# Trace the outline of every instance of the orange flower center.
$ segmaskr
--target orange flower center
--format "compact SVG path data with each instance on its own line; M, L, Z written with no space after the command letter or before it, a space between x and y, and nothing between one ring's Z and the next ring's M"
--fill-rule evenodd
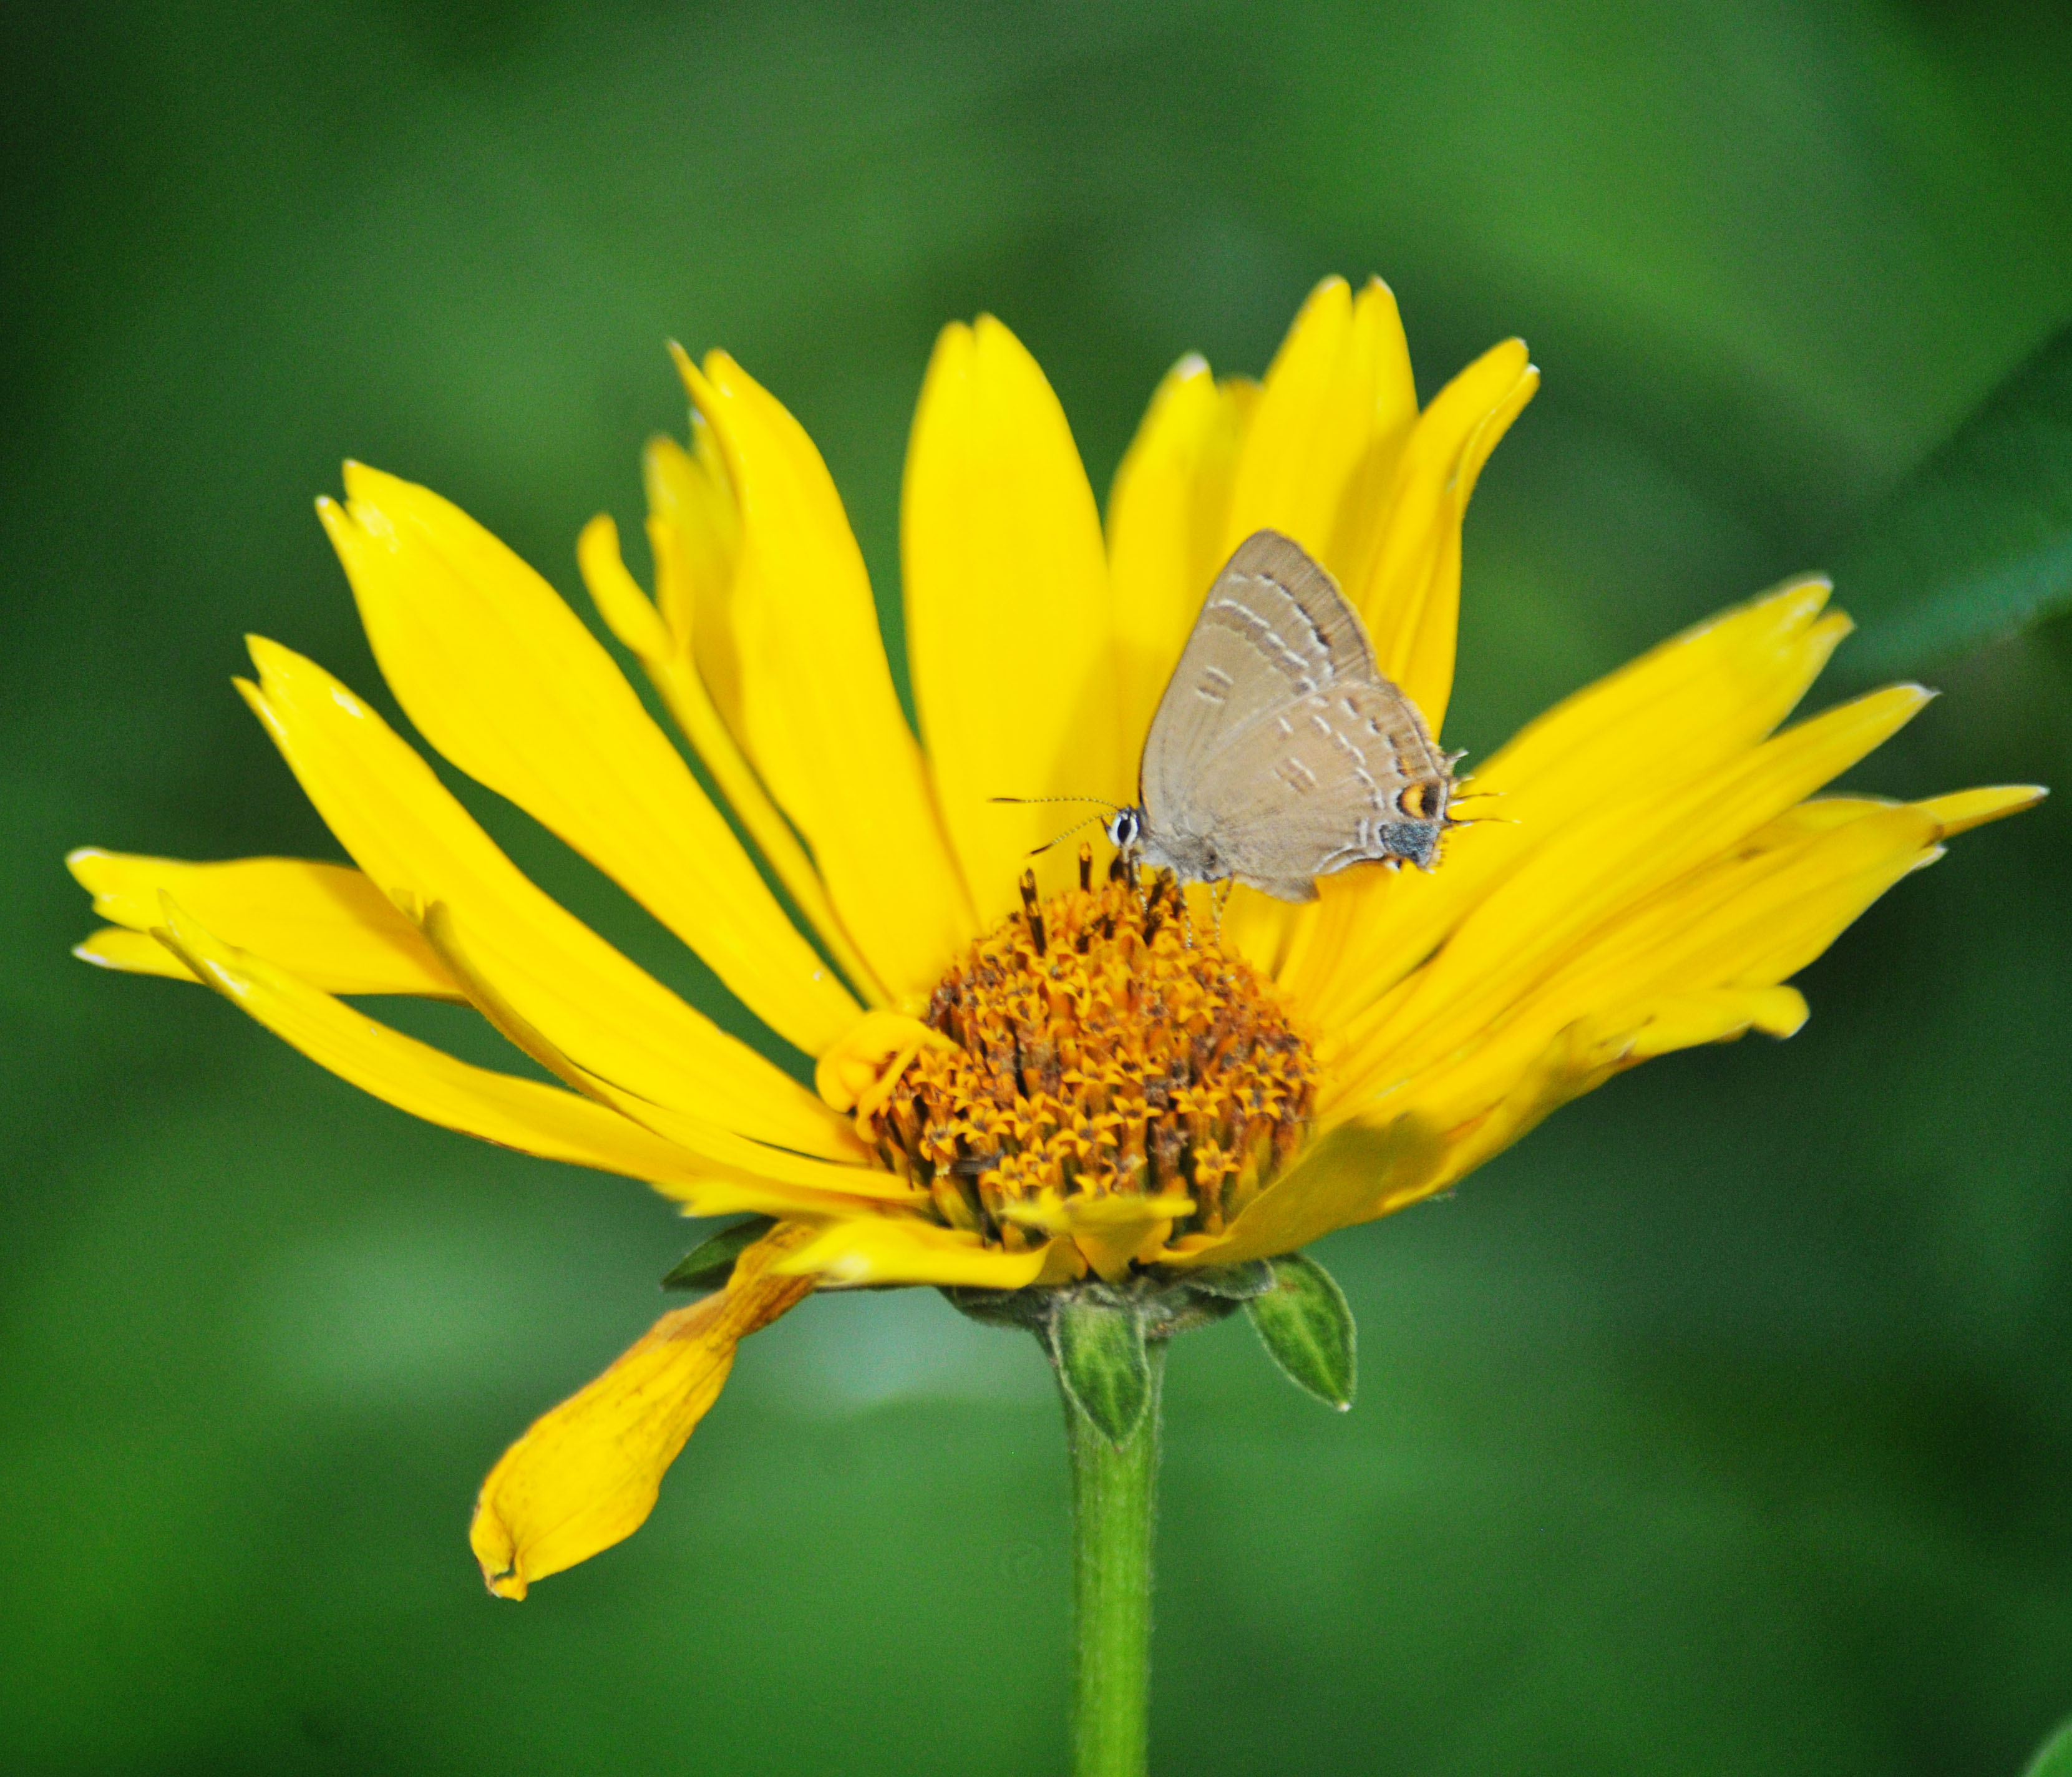
M885 1161L930 1193L941 1220L1014 1251L1052 1234L1109 1229L1122 1250L1155 1249L1170 1232L1219 1231L1297 1151L1314 1107L1315 1067L1309 1043L1292 1027L1275 989L1248 961L1222 948L1215 932L1183 918L1171 878L1161 875L1145 891L1116 874L1096 890L1083 850L1080 887L1038 903L1032 877L1024 877L1024 907L958 960L934 992L925 1022L954 1043L922 1047L870 1122Z

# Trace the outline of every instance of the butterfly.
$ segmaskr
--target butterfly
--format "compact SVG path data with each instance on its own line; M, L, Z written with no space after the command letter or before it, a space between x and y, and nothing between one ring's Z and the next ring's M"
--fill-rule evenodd
M1417 706L1379 671L1363 625L1329 573L1289 537L1263 529L1241 542L1215 582L1151 723L1139 771L1139 801L1105 822L1108 836L1124 860L1170 870L1179 882L1235 881L1289 903L1317 899L1316 878L1364 862L1434 868L1455 787L1452 768L1462 755L1440 752Z

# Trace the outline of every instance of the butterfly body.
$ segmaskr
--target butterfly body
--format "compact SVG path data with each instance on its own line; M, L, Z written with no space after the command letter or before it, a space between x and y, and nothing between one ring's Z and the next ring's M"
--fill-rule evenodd
M1181 882L1236 880L1285 901L1314 900L1316 878L1364 862L1434 866L1453 788L1452 758L1439 751L1416 706L1379 672L1362 623L1327 572L1287 537L1263 530L1241 543L1212 587L1151 724L1140 771L1140 802L1108 823L1110 840L1141 864L1170 870Z

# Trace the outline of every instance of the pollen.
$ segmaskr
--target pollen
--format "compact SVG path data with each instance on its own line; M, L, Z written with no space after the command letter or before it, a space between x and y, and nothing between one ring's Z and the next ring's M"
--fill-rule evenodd
M1083 849L1080 887L1039 902L1032 877L1024 877L1022 908L958 959L934 992L924 1022L948 1042L920 1044L869 1123L882 1159L929 1195L939 1220L1009 1250L1023 1250L1052 1235L1071 1235L1096 1270L1114 1278L1181 1233L1219 1232L1295 1154L1313 1115L1317 1075L1311 1050L1267 978L1186 915L1170 875L1142 886L1120 872L1096 887Z

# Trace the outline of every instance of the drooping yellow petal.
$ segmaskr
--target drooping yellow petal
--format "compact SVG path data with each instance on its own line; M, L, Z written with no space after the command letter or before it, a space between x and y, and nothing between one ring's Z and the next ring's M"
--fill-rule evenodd
M982 926L1013 907L1030 854L1087 808L1063 818L1058 806L1001 805L993 797L1131 799L1133 762L1124 763L1116 692L1116 663L1104 551L1096 506L1061 406L1034 359L1001 323L982 315L973 327L953 323L938 337L911 434L902 494L902 543L907 645L915 702L943 814ZM1071 868L1069 854L1054 850L1038 867L1059 879Z
M1224 555L1224 531L1240 449L1259 396L1257 385L1241 378L1217 383L1203 359L1190 355L1167 373L1117 471L1107 508L1107 540L1118 659L1120 724L1125 767L1133 774L1154 711Z
M472 1066L386 1026L260 958L230 946L169 903L159 930L195 975L311 1059L363 1091L425 1121L521 1151L638 1178L685 1203L693 1213L855 1213L865 1200L828 1187L853 1178L874 1183L883 1175L758 1148L738 1137L719 1137L709 1154L663 1138L610 1109L557 1088Z
M686 636L672 628L635 582L620 553L617 526L601 514L586 527L578 541L578 564L600 614L618 639L635 654L730 806L793 902L853 985L873 1004L882 1002L885 991L841 925L816 866L753 771L709 693ZM656 557L664 561L680 546L660 519L650 525Z
M680 355L677 362L693 401L715 429L739 503L742 540L733 602L742 680L742 734L756 771L810 845L841 923L894 1001L925 998L948 958L974 936L975 918L937 811L919 750L905 723L891 682L863 561L824 463L794 418L725 354L713 353L702 370Z
M470 1540L491 1593L521 1600L532 1582L569 1568L623 1540L644 1523L655 1505L662 1476L724 1387L740 1340L774 1321L812 1292L812 1279L775 1273L772 1265L809 1236L800 1224L783 1224L741 1254L727 1286L702 1301L665 1315L595 1380L536 1421L494 1467L482 1487Z
M1371 281L1356 300L1343 278L1330 278L1312 292L1269 368L1239 462L1224 529L1224 555L1257 529L1270 528L1292 537L1342 580L1363 563L1340 552L1367 540L1372 516L1346 508L1376 507L1418 411L1408 349L1392 293L1378 279ZM1370 491L1365 501L1347 499L1356 490Z
M1051 1240L1018 1253L984 1245L977 1235L904 1216L879 1216L828 1223L819 1229L812 1242L783 1261L781 1269L793 1274L817 1276L832 1285L906 1284L1010 1290L1067 1281L1081 1273L1083 1264L1070 1240Z
M694 950L744 1002L786 1039L811 1052L854 1019L857 1003L787 917L724 821L601 645L543 578L482 526L427 489L349 463L347 508L324 500L319 508L352 584L383 676L417 728L454 765L516 803L602 869Z
M334 994L401 994L458 998L464 997L417 930L360 870L330 863L267 858L202 864L82 847L65 860L75 878L93 895L95 914L142 935L162 923L160 895L168 894L228 942L282 965L319 989ZM158 943L146 937L138 944L90 943L90 960L113 967L185 977L189 973Z
M1453 379L1420 415L1404 444L1369 558L1347 569L1346 594L1365 619L1381 669L1417 705L1434 734L1441 732L1450 695L1458 619L1462 523L1481 466L1539 385L1523 342L1514 339L1494 348Z
M805 1153L845 1158L856 1151L848 1131L811 1093L655 981L525 878L416 754L368 706L315 664L257 637L250 644L263 687L245 691L320 813L348 852L394 904L417 918L435 901L446 903L469 928L478 965L525 1018L584 1067L643 1097L676 1107L713 1125Z

